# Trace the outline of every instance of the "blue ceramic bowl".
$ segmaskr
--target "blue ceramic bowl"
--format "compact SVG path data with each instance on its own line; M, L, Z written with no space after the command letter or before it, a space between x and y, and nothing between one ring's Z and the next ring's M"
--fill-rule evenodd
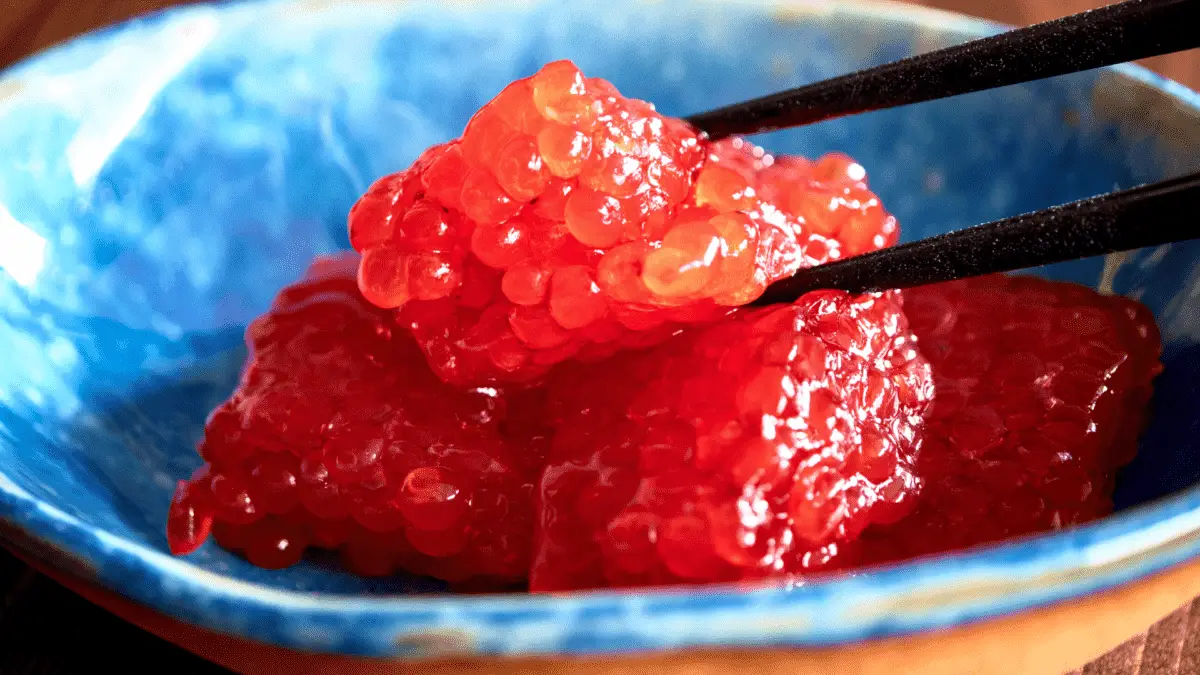
M565 56L670 114L687 113L995 32L995 25L894 4L769 5L762 2L459 3L443 4L280 0L181 9L85 37L18 66L0 79L0 533L10 546L185 622L287 647L372 656L419 656L447 646L472 654L570 654L692 646L825 645L921 631L1026 609L1130 581L1200 555L1200 345L1200 246L1190 244L1054 267L1043 273L1129 293L1154 309L1166 339L1166 371L1159 383L1155 419L1137 460L1119 478L1118 515L1087 527L964 554L789 587L582 593L554 596L450 597L423 580L363 581L314 560L280 573L258 570L211 544L184 560L168 555L162 528L171 489L199 463L193 449L207 412L233 389L243 356L242 329L317 254L346 247L346 211L373 178L406 166L425 146L458 135L470 113L509 81ZM872 171L873 184L913 238L1200 168L1200 96L1137 68L1119 68L839 121L762 138L771 150L812 155L835 149L850 152Z

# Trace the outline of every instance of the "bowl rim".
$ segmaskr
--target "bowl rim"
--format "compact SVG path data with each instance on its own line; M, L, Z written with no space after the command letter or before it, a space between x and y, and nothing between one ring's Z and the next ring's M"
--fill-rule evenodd
M42 559L53 567L98 583L157 610L207 628L291 648L390 657L426 657L453 654L577 654L725 646L830 646L872 638L918 633L1021 611L1110 588L1163 570L1200 555L1200 484L1075 529L798 584L726 585L685 588L586 591L537 595L370 597L318 594L269 588L223 576L83 522L23 490L0 470L0 537L10 545L43 549ZM967 38L1005 30L1002 24L945 11L885 0L702 0L710 4L741 5L790 15L894 23ZM25 60L0 73L0 103L22 97L19 79L53 53L84 45L106 34L118 41L125 28L181 17L305 4L305 0L240 0L173 8L87 34ZM1111 68L1123 86L1141 87L1200 116L1200 93L1133 64ZM334 637L274 630L284 619L333 628ZM232 626L224 620L233 605L254 618ZM127 580L151 577L161 580L158 590ZM369 4L372 0L328 4L338 8ZM14 530L29 538L23 544L9 535ZM498 630L507 634L501 640L483 638ZM639 624L648 624L643 632L629 630Z

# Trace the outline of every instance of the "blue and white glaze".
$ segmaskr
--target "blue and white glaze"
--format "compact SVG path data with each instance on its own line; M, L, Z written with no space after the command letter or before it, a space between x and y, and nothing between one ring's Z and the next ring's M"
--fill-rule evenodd
M423 147L458 134L470 113L505 83L563 56L674 115L690 112L993 32L994 25L895 5L774 6L752 1L622 0L606 3L409 3L274 0L178 10L80 39L0 75L0 520L29 550L177 619L250 638L303 649L377 656L417 656L438 653L580 653L706 645L825 645L936 628L1043 604L1132 580L1200 554L1200 306L1200 246L1179 245L1110 261L1095 260L1052 268L1045 273L1129 293L1151 305L1164 329L1167 347L1155 422L1117 491L1122 513L1095 525L972 553L788 587L487 597L409 596L439 588L420 580L361 581L317 560L280 573L258 570L211 545L185 560L167 555L162 526L171 489L199 462L193 451L208 410L232 390L243 355L241 330L315 254L343 248L346 210L373 177L405 167ZM1121 68L848 119L763 138L769 149L809 154L847 150L870 169L873 184L912 238L1200 168L1200 96L1135 68Z

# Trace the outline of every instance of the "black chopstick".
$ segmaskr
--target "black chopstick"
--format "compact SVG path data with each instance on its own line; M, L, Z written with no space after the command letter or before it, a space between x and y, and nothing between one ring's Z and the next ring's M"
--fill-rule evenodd
M1200 47L1200 0L1129 0L1125 2L985 38L688 117L690 123L713 138L756 133L808 124L828 119L975 92Z
M772 284L754 304L758 305L794 301L804 293L823 288L844 290L857 293L915 286L1020 269L1146 247L1200 238L1200 224L1196 215L1200 202L1200 172L1187 176L1099 196L969 228L798 271L795 275Z

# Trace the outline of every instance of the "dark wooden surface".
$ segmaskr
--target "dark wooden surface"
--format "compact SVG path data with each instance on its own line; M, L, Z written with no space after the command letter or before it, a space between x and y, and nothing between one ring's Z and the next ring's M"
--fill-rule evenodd
M108 614L33 571L0 550L0 675L59 675L96 672L102 665L166 673L219 673L223 671ZM0 0L0 66L87 30L180 2L169 0ZM1200 599L1184 606L1103 657L1071 675L1200 675ZM1105 3L1101 0L931 0L921 0L925 4L1018 24L1030 23L1080 11ZM1200 52L1195 51L1151 60L1145 64L1189 86L1200 88Z
M181 675L217 675L228 672L114 617L33 570L0 549L0 675L72 675L99 672L101 666L117 666L129 672L171 673Z

